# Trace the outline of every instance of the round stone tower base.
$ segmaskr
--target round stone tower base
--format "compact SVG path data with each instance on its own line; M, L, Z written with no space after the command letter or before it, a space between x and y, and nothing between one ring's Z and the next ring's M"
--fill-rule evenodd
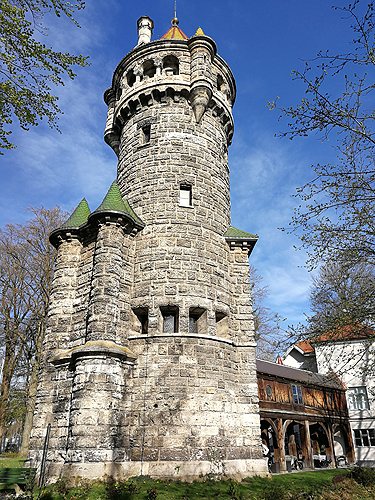
M265 458L253 459L226 460L217 465L207 461L182 462L180 461L137 462L107 463L75 463L65 464L51 463L48 472L48 482L52 482L60 476L67 484L73 486L82 478L91 480L98 479L104 480L111 476L116 480L126 480L131 477L135 477L143 475L147 475L155 479L181 480L189 482L202 479L207 475L212 475L240 480L246 477L257 475L268 475L267 462Z

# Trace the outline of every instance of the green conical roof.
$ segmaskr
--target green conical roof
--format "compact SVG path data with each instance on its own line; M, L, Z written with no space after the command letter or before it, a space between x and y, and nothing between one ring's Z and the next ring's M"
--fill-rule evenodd
M85 198L84 198L64 224L60 227L65 229L72 228L78 228L87 221L90 214L91 213L87 202Z
M230 226L224 235L224 237L235 238L258 238L258 235L255 235L238 229L232 226Z
M112 184L101 204L94 212L95 213L108 210L126 213L131 216L134 220L140 224L143 224L141 220L135 213L131 208L127 201L122 198L117 182L115 180Z

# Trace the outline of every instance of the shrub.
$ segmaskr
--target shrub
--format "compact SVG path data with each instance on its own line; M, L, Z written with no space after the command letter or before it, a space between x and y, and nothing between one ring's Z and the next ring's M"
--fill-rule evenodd
M343 474L337 474L339 475L335 475L332 480L333 484L336 484L344 482L347 478L347 475Z
M265 495L264 500L288 500L290 497L286 488L284 485L277 484L273 484L267 488L265 492Z
M349 477L351 478L358 483L364 485L362 486L368 487L374 485L375 485L375 470L369 467L367 467L355 466L349 473Z
M105 488L105 494L107 500L130 500L137 497L135 496L141 491L141 486L137 480L131 479L125 483L121 482L116 482L111 476L107 481Z

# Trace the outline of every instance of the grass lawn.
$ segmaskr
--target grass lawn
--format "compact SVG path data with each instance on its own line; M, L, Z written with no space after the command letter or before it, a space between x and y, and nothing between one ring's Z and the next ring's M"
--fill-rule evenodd
M375 487L373 479L371 485L365 487L346 477L346 469L328 469L330 470L304 472L276 475L264 478L257 476L247 478L240 483L229 480L215 482L203 479L192 483L187 483L178 479L173 481L154 480L148 477L136 477L121 483L83 480L74 488L67 488L63 481L47 486L41 500L171 500L303 500L314 498L314 500L375 500ZM24 459L7 457L2 457L0 461L0 467L22 465ZM336 476L341 476L335 484L332 479ZM307 494L314 490L313 497Z
M109 487L100 482L93 484L83 481L81 485L75 488L69 489L61 482L47 488L51 500L67 500L71 499L90 500L124 500L128 499L151 500L188 500L192 499L207 500L242 500L279 500L288 498L286 491L295 494L300 494L313 490L328 491L334 488L332 481L334 476L343 474L345 470L331 470L275 475L270 479L258 477L245 479L242 483L223 481L216 482L206 481L187 483L180 481L169 481L153 480L147 477L134 478L123 483L112 483ZM361 493L359 497L352 493L349 500L362 500L369 498ZM344 499L341 493L336 498ZM336 497L327 497L329 500Z
M0 456L0 468L17 468L22 467L26 457L17 457L13 456L9 455L11 456Z

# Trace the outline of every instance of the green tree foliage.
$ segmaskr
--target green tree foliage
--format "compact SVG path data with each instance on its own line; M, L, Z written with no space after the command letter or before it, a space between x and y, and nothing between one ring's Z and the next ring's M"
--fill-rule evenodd
M293 107L280 107L279 101L270 102L268 107L278 109L288 120L288 129L282 136L292 138L317 133L325 140L333 138L338 160L336 164L315 165L313 180L297 190L297 196L301 204L295 211L290 230L299 236L303 246L310 255L309 263L312 268L335 254L340 258L348 259L354 264L358 262L374 262L375 250L375 222L374 218L375 184L375 114L374 107L375 75L375 19L373 2L356 0L346 7L336 9L345 22L349 22L354 36L349 52L332 55L329 51L319 52L314 60L306 63L303 71L294 71L294 78L305 85L305 95L299 104Z
M51 11L58 17L65 15L78 25L73 16L74 11L84 8L84 0L78 0L73 4L60 0L0 0L0 155L2 149L10 149L16 146L9 140L14 119L18 120L20 127L26 130L31 126L36 126L45 117L50 127L58 130L57 117L61 111L57 105L58 97L51 93L51 85L64 85L63 77L68 76L71 80L76 76L72 69L75 66L87 66L87 58L81 55L77 56L56 51L35 39L35 30L46 35L47 28L42 23L44 16Z
M354 264L347 262L327 261L319 270L318 274L312 278L312 285L310 295L310 308L313 314L307 318L307 327L310 337L315 338L323 333L331 332L333 336L346 325L350 325L350 333L360 335L362 329L366 328L374 323L375 315L375 266L367 263Z

